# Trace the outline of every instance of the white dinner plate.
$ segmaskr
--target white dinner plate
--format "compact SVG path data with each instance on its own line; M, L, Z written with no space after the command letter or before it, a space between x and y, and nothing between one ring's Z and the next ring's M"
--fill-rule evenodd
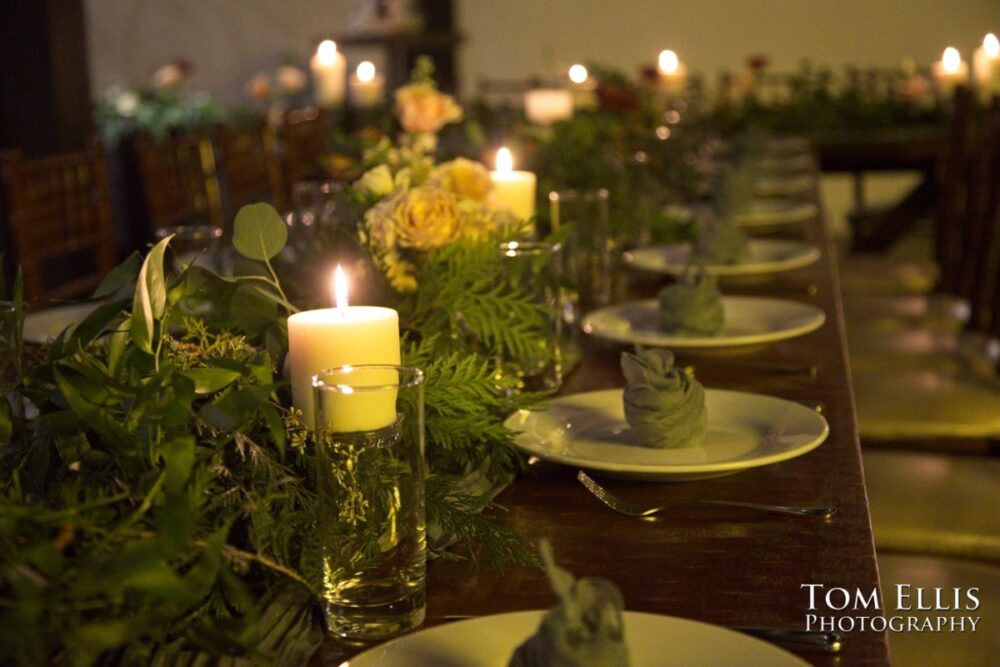
M506 421L506 427L519 432L514 444L524 452L549 461L617 476L655 481L686 481L729 474L798 457L818 447L827 437L830 428L822 415L800 403L758 394L709 389L705 392L708 417L708 429L703 443L697 447L677 449L657 449L638 445L624 417L623 388L564 395L549 402L546 410L517 412Z
M817 179L810 173L803 173L799 174L779 175L761 176L754 181L754 189L756 194L762 196L788 196L801 195L811 192L815 187Z
M589 313L583 318L582 327L586 333L617 343L677 349L711 349L766 344L802 336L818 329L825 321L825 313L815 306L795 301L763 297L723 296L724 323L721 331L713 336L688 336L663 332L659 326L660 314L659 303L655 298L610 306Z
M822 254L816 246L797 241L773 239L749 239L747 249L747 256L737 264L703 264L705 271L716 276L743 276L766 275L806 267L816 262ZM684 273L691 259L693 246L689 243L675 243L665 245L631 250L624 253L623 257L626 264L638 270L678 276Z
M341 667L506 667L515 649L536 631L543 617L544 611L523 611L482 617L441 625L416 632L377 646L343 663ZM626 611L624 615L625 635L632 665L647 667L713 667L736 665L743 667L807 667L807 663L790 653L755 638L714 625L675 617Z
M58 306L30 313L25 316L24 329L24 341L33 344L44 344L52 341L66 328L75 326L84 320L101 304L97 302L89 302L62 306Z
M753 200L746 211L734 215L734 220L739 226L747 228L766 227L798 223L813 219L818 213L818 207L813 202L789 198L762 198ZM702 204L672 205L667 207L666 213L670 216L688 220L711 215L710 206Z

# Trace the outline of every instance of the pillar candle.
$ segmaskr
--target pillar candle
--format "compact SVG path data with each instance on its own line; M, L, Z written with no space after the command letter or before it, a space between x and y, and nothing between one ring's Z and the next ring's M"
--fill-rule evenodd
M364 61L358 65L355 72L351 77L349 83L351 104L356 108L366 109L378 106L383 103L385 94L385 81L383 76L377 73L374 64L369 61Z
M536 176L533 172L513 170L513 158L509 149L503 147L498 150L496 160L496 170L490 173L497 199L508 205L520 220L530 220L535 217L536 209Z
M598 98L596 92L596 84L590 79L588 70L583 64L575 64L568 69L568 76L572 84L571 88L574 110L591 110L598 107Z
M291 315L288 320L289 351L293 402L294 407L302 411L306 426L316 427L313 400L312 376L324 370L349 365L379 364L400 365L400 350L398 314L394 309L365 306L348 306L346 278L338 265L335 275L337 307L307 311ZM391 392L380 392L367 395L361 392L352 397L338 396L336 400L347 400L354 403L348 416L340 409L340 423L327 425L339 431L375 430L395 422L395 395Z
M540 88L526 91L523 99L525 115L530 122L546 126L573 116L573 96L570 91L559 88L544 89Z
M680 94L684 92L686 86L687 74L687 68L679 59L677 55L674 51L668 49L661 52L658 59L659 81L660 88L665 91L672 94Z
M932 72L939 95L943 98L951 97L956 87L967 83L969 73L967 64L962 61L960 53L954 47L948 47L943 51L942 59L932 65Z
M991 33L985 37L981 46L975 50L973 60L973 77L980 99L986 103L992 96L1000 94L1000 41L995 34Z
M346 77L346 59L338 50L335 42L331 40L324 40L320 44L310 62L316 104L325 107L331 107L341 105L345 97Z

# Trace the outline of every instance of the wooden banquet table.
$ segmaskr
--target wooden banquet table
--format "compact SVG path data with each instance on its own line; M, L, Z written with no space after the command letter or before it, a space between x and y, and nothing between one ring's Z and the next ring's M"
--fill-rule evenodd
M727 499L791 505L834 504L839 511L830 520L773 516L737 510L678 508L663 512L655 521L626 517L610 511L576 481L577 469L545 463L534 464L496 499L507 511L496 514L499 521L533 540L546 536L552 543L558 562L576 575L606 577L621 587L628 610L672 615L716 624L804 629L809 600L804 584L816 583L870 593L879 583L848 368L836 263L822 218L791 229L822 248L824 257L811 267L782 274L770 282L723 287L725 292L785 297L817 305L827 313L826 324L813 334L735 356L678 356L680 363L695 365L697 377L708 387L757 392L821 405L830 425L830 438L819 448L797 459L708 480L660 483L598 479L614 493L639 502L700 498ZM483 615L552 607L555 600L543 571L514 565L501 572L484 562L437 560L429 563L427 626L443 623L452 615ZM562 394L623 386L618 349L587 340L582 364L567 378ZM890 661L886 634L868 631L847 633L840 656L799 652L800 656L815 665L885 665ZM313 659L313 665L336 665L356 651L328 640ZM737 365L769 363L816 364L816 376L742 368ZM648 296L656 284L631 284L629 296ZM871 615L863 611L829 612L824 615Z

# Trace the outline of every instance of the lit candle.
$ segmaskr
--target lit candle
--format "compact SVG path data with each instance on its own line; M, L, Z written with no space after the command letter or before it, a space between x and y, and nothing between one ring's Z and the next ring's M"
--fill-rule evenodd
M959 51L951 46L944 50L941 60L933 64L932 71L939 93L943 97L951 95L956 87L967 83L968 77L968 65L962 61Z
M682 93L685 89L687 74L687 70L674 51L668 49L662 51L659 55L658 60L658 64L660 88L670 93Z
M534 218L536 210L536 175L530 171L513 171L513 158L509 148L503 147L497 151L496 160L496 170L490 173L497 199L507 204L520 220L530 220Z
M530 122L545 126L572 117L573 113L573 96L570 91L558 88L544 89L540 88L526 91L523 99L525 115Z
M995 34L991 33L986 35L981 46L975 50L973 60L973 76L981 100L986 101L992 96L1000 93L1000 41Z
M385 84L384 77L377 72L373 63L369 61L363 61L357 67L349 82L351 102L356 108L370 108L382 104L384 100Z
M595 109L598 105L598 99L596 93L596 84L590 79L588 69L583 64L573 64L568 71L568 76L572 84L571 89L574 109Z
M338 50L335 42L327 39L320 43L315 54L310 61L316 103L324 107L331 107L339 105L343 102L345 94L346 78L346 59Z
M348 305L346 277L339 264L333 276L336 307L307 311L291 315L288 320L289 350L293 405L303 412L305 424L311 426L315 423L311 377L324 370L347 365L379 364L398 365L400 361L398 313L390 308ZM381 392L366 395L362 391L355 396L336 398L354 401L358 406L345 415L343 410L335 411L341 416L336 431L372 430L391 424L395 419L395 397Z

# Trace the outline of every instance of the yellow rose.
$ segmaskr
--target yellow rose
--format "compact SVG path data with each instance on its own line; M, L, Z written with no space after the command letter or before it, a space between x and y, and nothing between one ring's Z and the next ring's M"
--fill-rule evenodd
M393 208L392 217L395 236L400 246L425 251L446 245L457 238L461 227L461 216L455 197L449 192L441 188L421 186L402 193L393 199Z
M434 133L447 124L462 119L462 109L452 97L437 90L431 83L422 82L406 85L396 90L395 95L397 113L404 130L411 133Z
M429 177L429 183L448 190L461 199L469 199L479 202L484 202L494 186L488 170L480 163L463 158L458 158L434 168Z
M395 188L393 176L388 166L384 164L381 164L364 173L356 184L360 189L364 190L375 197L383 197L391 193Z

